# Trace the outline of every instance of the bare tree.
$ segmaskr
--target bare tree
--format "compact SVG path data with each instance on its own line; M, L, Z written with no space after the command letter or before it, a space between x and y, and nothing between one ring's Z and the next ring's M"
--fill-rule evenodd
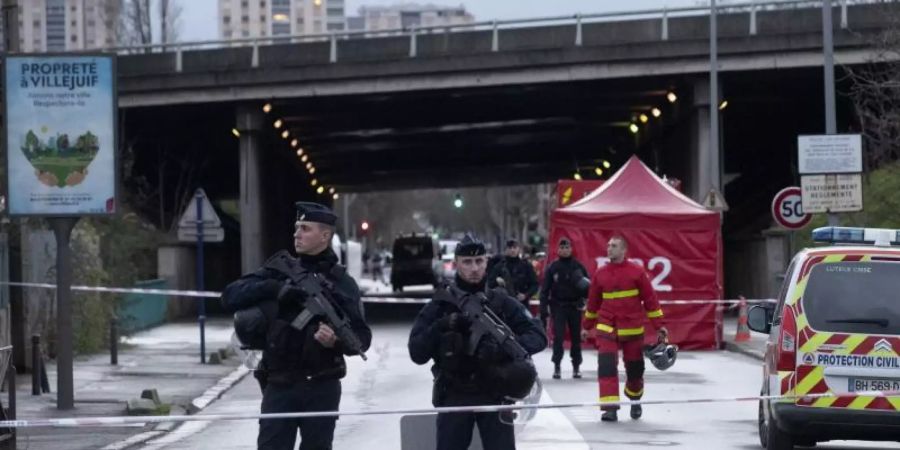
M159 0L159 21L161 28L161 42L166 43L177 42L180 31L180 21L183 10L181 4L174 0Z
M871 40L871 45L875 50L875 55L867 64L855 67L845 66L844 69L850 82L849 96L855 106L855 110L866 146L865 161L867 170L872 170L900 158L900 149L897 144L900 140L900 61L900 16L893 7L891 12L886 11L892 18L888 27L876 37Z

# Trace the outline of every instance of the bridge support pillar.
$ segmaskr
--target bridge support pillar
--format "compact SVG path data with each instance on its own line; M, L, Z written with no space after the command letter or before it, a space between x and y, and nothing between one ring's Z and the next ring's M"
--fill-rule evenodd
M721 163L722 147L720 142L718 154L714 154L710 139L710 90L708 77L699 77L694 80L692 88L693 92L690 113L691 118L689 179L685 187L685 193L698 202L702 202L712 187L721 190Z
M259 106L247 104L238 106L236 117L236 128L240 134L240 194L239 205L240 213L241 267L242 273L248 273L261 266L265 258L262 238L263 224L263 214L262 207L264 200L261 173L262 157L261 132L263 125L263 114Z

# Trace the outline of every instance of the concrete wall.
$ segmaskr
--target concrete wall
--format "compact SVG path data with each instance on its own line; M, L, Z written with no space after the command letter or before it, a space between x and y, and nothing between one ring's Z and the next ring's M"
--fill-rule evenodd
M0 285L0 348L11 344L11 325L10 290L9 286L4 285ZM5 281L9 281L10 277L9 270L9 248L6 233L0 233L0 280Z
M749 298L775 298L779 292L784 274L793 255L790 253L788 233L782 230L766 230L760 237L739 241L735 240L726 242L725 280L726 280L726 298L736 298L739 294Z
M158 250L158 277L166 280L169 289L182 290L192 290L196 288L196 277L194 247L178 243L161 246ZM167 319L171 320L195 314L197 310L196 299L185 297L170 297L167 312Z

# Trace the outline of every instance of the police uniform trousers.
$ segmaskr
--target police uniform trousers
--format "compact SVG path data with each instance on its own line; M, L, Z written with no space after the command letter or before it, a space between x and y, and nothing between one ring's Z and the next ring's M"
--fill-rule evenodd
M484 449L497 450L515 450L514 427L510 424L506 424L500 421L500 413L496 412L489 413L439 413L437 419L437 450L468 450L473 436L473 427L477 425ZM499 404L496 400L492 400L481 394L473 394L451 391L446 395L445 400L441 405L442 407Z
M559 365L563 358L564 354L564 343L567 327L569 332L571 344L570 350L570 354L573 366L580 366L582 362L581 335L581 312L578 308L577 302L565 303L558 302L550 304L550 311L553 324L553 346L552 361L555 365Z
M261 411L263 413L274 413L332 411L338 410L341 393L341 382L335 378L324 380L302 381L291 384L268 384L264 390ZM321 417L319 418L284 419L261 419L257 445L259 450L293 450L298 428L300 432L300 450L331 450L337 417Z
M640 400L644 391L644 383L643 379L645 368L642 350L643 335L627 340L621 340L611 336L598 336L596 340L598 352L598 377L600 402L620 402L618 380L618 352L621 347L626 373L626 381L624 391L626 397L632 400ZM601 407L605 410L614 410L620 407L611 405Z

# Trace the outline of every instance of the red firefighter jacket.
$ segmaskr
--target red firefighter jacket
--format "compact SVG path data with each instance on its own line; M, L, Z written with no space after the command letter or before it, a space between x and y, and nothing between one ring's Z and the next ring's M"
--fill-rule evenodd
M662 326L663 315L659 302L644 270L641 266L626 260L621 263L609 263L597 269L591 279L588 301L582 322L583 330L596 330L599 337L623 340L642 339L644 332L644 321L647 316L656 328Z

